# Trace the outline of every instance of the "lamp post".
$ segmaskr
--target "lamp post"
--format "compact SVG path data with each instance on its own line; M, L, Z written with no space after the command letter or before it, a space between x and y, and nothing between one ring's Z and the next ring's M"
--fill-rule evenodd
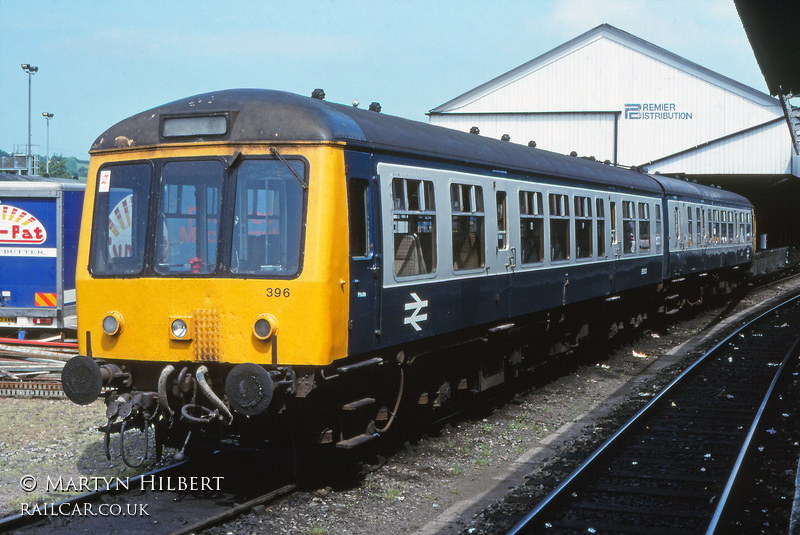
M32 175L31 148L31 76L37 72L38 72L38 67L27 64L21 64L21 68L28 74L29 83L28 94L28 138L26 159L26 163L28 175Z
M46 161L46 173L49 177L49 121L53 118L54 114L46 112L43 112L42 115L46 120L47 124L47 128Z

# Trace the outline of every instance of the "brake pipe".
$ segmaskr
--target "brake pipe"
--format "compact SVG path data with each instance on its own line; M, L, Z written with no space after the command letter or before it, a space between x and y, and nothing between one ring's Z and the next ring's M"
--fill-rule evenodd
M168 404L167 387L170 375L174 372L175 368L171 365L167 365L161 372L158 383L158 395L159 407L168 415L171 420L174 416L174 412Z
M227 416L231 424L233 420L233 415L227 407L217 395L213 391L207 381L206 376L208 372L207 368L203 364L195 371L195 376L200 387L207 399L223 413Z

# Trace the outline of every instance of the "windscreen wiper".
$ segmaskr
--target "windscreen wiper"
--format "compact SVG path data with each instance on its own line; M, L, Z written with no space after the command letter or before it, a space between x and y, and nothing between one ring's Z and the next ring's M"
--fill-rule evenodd
M301 177L295 170L283 157L276 148L270 146L270 152L274 155L283 163L296 179L303 189L307 191L308 187Z

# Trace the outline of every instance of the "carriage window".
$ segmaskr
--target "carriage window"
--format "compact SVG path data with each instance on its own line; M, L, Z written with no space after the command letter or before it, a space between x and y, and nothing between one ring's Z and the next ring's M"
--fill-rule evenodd
M602 258L606 256L605 247L605 224L604 201L598 198L596 201L597 233L597 254L598 258Z
M713 210L713 227L712 240L714 244L720 244L720 229L719 210Z
M485 264L483 195L481 186L453 183L451 187L453 266L454 270L462 270L482 268Z
M746 216L745 234L747 243L752 243L752 213L747 213Z
M735 219L734 214L731 210L727 213L728 229L728 238L732 243L735 238L735 227L734 223Z
M521 263L526 264L538 263L543 261L543 235L544 217L542 192L519 191L520 209Z
M728 218L728 213L723 210L720 214L721 220L720 218L721 230L721 237L720 242L724 244L728 242L728 226L727 222Z
M650 248L650 204L638 202L639 218L639 247L641 251L648 251Z
M549 194L551 251L551 261L558 261L568 260L570 257L570 230L569 207L569 196L560 194Z
M696 242L698 247L702 245L701 232L702 232L701 221L701 210L699 207L695 209L696 221Z
M281 162L272 160L245 160L239 165L236 182L235 210L231 267L232 273L243 274L281 276L291 276L297 274L300 269L304 192L295 175L304 176L306 167L300 160L287 160L294 173Z
M610 210L610 214L611 236L611 243L616 246L619 242L617 227L617 217L616 202L609 202ZM616 249L614 254L618 256L619 254L618 249Z
M592 255L592 244L593 240L592 223L592 206L591 199L587 197L574 196L575 232L576 258L590 258Z
M156 229L158 239L155 271L162 274L206 274L215 272L217 263L217 244L219 217L221 205L221 193L224 169L221 161L183 161L165 163L162 173L159 220Z
M745 239L745 233L744 212L738 212L738 233L737 237L739 243L743 243Z
M743 219L743 213L739 212L734 212L734 223L736 231L736 242L741 243L743 239L744 230Z
M655 205L656 227L655 231L656 237L655 236L656 243L656 253L662 253L662 226L661 207L660 203Z
M371 252L371 248L369 238L369 182L364 179L350 179L348 190L348 199L350 250L351 257L367 257Z
M680 225L680 215L679 208L675 206L674 211L674 227L675 249L679 246L681 240Z
M693 225L692 208L687 206L687 228L688 246L691 247L693 246Z
M634 253L636 252L636 213L635 203L632 201L623 201L623 252L627 254Z
M399 277L411 277L436 272L436 216L434 200L434 189L432 181L395 177L392 182L393 202L393 235L395 275Z
M497 222L497 250L507 250L508 248L507 208L506 201L506 192L502 191L497 191L496 196Z
M99 171L98 189L95 199L94 216L92 232L90 269L94 275L130 275L139 274L143 270L148 208L148 199L150 194L151 168L146 164L129 164L105 167Z

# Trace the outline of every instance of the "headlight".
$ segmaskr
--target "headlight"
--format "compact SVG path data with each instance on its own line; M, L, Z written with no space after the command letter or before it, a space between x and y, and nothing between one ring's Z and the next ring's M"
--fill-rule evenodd
M119 312L113 311L114 312L109 312L107 316L103 319L102 324L102 328L104 332L110 336L113 336L118 334L122 328L123 322L121 314Z
M169 318L170 322L169 330L171 339L181 341L189 341L193 339L193 330L191 326L192 325L190 317L186 316L178 317L174 316Z
M261 340L268 340L277 330L277 320L272 316L268 314L263 314L258 316L254 324L253 332L255 337Z
M172 333L175 338L184 338L188 332L188 327L185 321L181 319L177 319L172 322L171 329Z

